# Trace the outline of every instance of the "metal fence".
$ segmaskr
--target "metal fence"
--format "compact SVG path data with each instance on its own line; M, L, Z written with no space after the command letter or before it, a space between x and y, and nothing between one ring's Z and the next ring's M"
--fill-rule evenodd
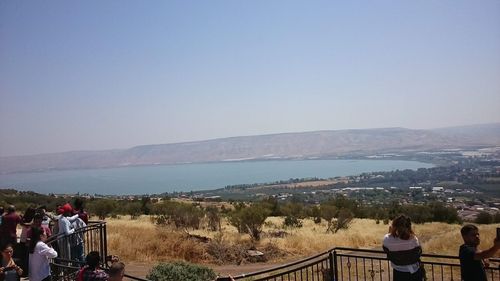
M275 281L347 281L391 281L392 269L385 253L380 250L359 249L338 247L323 253L295 262L274 268L248 274L244 274L233 277L236 280L241 280L264 281L270 280ZM459 257L455 256L427 254L423 254L421 258L425 274L425 280L434 281L461 281ZM490 259L491 263L486 269L488 279L492 281L500 281L500 269L498 263L500 263L500 259ZM220 277L218 281L231 280L227 277Z
M51 266L53 279L58 280L74 280L74 277L80 268L84 263L84 258L90 251L97 251L103 258L107 256L107 242L106 223L101 221L90 221L86 227L75 230L75 232L69 235L62 234L58 234L49 238L48 244L52 246L58 253L58 257L51 260Z
M392 269L384 251L374 250L337 247L302 260L265 270L247 274L243 274L233 277L235 280L270 281L360 281L391 281ZM98 251L103 258L108 256L107 247L107 240L106 223L101 221L89 222L88 226L77 230L72 235L57 235L52 237L48 243L58 251L58 257L51 261L53 280L74 280L78 271L84 263L83 257L92 251ZM439 281L461 281L459 258L455 256L423 254L421 258L425 271L425 280ZM500 281L500 259L489 259L492 263L486 269L487 274L490 281ZM129 280L147 281L147 279L126 275ZM231 280L227 277L219 277L217 281ZM108 268L110 264L102 263L103 268Z

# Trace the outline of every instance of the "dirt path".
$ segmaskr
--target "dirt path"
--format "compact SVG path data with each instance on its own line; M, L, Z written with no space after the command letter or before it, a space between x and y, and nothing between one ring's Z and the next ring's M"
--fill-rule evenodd
M290 260L277 263L257 263L237 265L223 265L219 266L215 265L205 265L212 268L215 272L221 276L233 275L234 276L244 273L248 273L262 270L274 267L300 259L301 258L295 257L297 258L291 258ZM144 278L148 274L154 263L142 262L131 262L126 264L126 273L132 276Z

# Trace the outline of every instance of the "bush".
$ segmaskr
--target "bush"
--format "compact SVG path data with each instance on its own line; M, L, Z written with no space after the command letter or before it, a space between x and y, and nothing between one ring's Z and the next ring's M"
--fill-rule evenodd
M238 233L246 233L250 235L252 239L257 241L260 240L260 235L262 231L262 226L270 213L269 210L259 205L253 205L249 207L242 207L238 208L234 211L229 214L229 222L238 229Z
M285 217L283 224L284 227L288 227L301 228L303 225L302 221L296 217L292 216L289 216Z
M150 272L146 278L155 281L169 281L173 280L196 281L209 281L214 280L216 276L215 272L211 269L207 267L197 265L184 262L175 262L171 263L162 263L158 264L152 268Z
M151 211L155 216L156 223L160 225L164 225L173 224L177 228L188 228L199 229L200 224L201 220L205 214L200 208L191 204L182 203L178 202L167 201L154 205Z
M333 227L332 232L335 233L340 230L343 229L348 229L348 228L354 217L354 215L350 210L346 209L341 209L338 214L337 219L334 224Z
M117 208L117 204L116 201L108 199L100 199L93 201L89 202L88 207L91 213L97 214L96 215L100 218L98 219L104 219L110 214Z
M493 216L487 212L481 211L477 216L475 222L479 224L489 224L493 222Z

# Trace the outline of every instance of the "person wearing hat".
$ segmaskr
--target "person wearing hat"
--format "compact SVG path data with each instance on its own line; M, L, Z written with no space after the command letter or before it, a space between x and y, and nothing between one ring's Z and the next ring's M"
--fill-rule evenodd
M71 216L73 212L73 209L69 203L65 203L60 209L62 212L62 214L58 221L58 235L64 235L64 238L59 240L59 245L60 257L64 259L71 259L71 250L70 235L74 233L74 230L69 219L74 220L79 216L75 214L74 218L69 216Z

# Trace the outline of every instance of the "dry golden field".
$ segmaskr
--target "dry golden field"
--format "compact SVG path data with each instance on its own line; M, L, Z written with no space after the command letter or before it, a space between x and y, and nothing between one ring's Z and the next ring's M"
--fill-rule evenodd
M119 256L129 262L154 262L181 259L193 262L204 263L215 263L214 257L207 252L207 244L188 238L186 232L167 227L160 227L153 224L148 216L143 216L133 221L126 217L107 220L108 230L108 251ZM270 249L278 249L281 255L276 255L273 261L278 261L284 258L288 259L308 256L338 246L358 248L365 248L380 249L382 238L387 231L389 225L377 224L374 220L362 219L355 219L348 230L342 230L335 234L325 233L326 223L314 224L312 220L303 220L303 228L285 229L281 227L284 218L272 217L267 219L264 229L264 234L284 230L289 234L282 238L276 238L265 235L255 246L257 250ZM458 249L462 242L459 230L461 226L442 223L427 223L420 225L415 225L414 229L422 244L425 253L457 255ZM212 238L221 245L233 246L240 245L247 247L252 245L249 235L238 234L234 227L224 223L222 233L203 230L189 231L189 233ZM489 247L494 239L498 225L479 226L482 242L480 248Z

